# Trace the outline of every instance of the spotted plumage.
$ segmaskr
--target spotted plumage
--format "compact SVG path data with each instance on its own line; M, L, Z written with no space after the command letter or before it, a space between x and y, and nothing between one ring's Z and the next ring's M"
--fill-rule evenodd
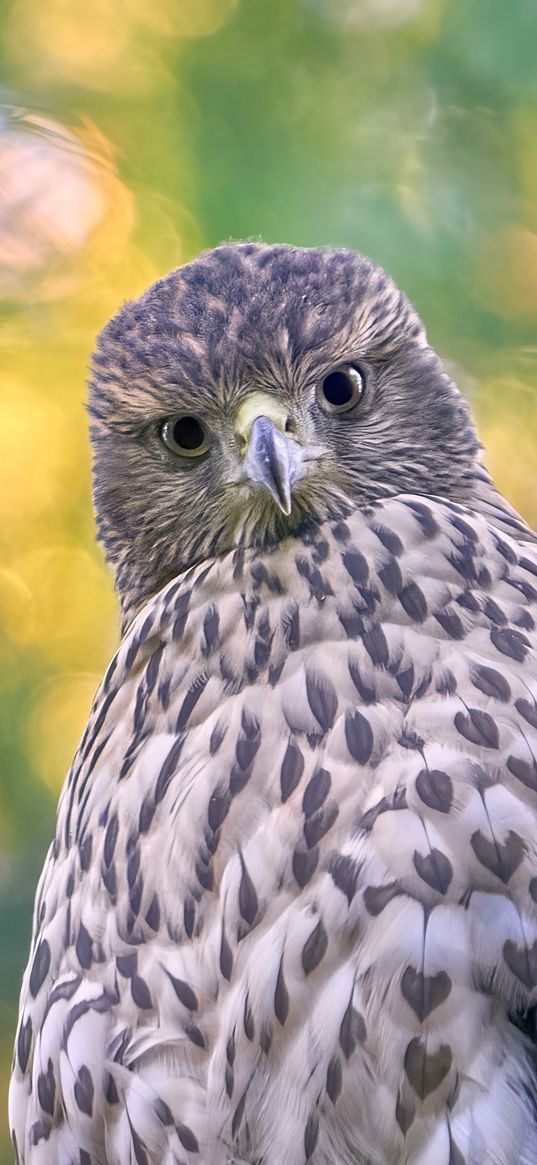
M32 951L23 987L9 1107L18 1165L350 1165L537 1165L537 657L537 547L535 537L499 495L483 467L468 410L429 347L415 312L382 272L356 255L247 245L222 247L163 280L105 329L96 357L90 402L99 531L117 579L124 617L123 641L104 678L60 802L57 829L37 894ZM211 444L199 457L178 458L160 439L163 420L188 414L201 417ZM319 392L332 368L359 367L365 393L350 411L328 411ZM264 408L237 421L257 392Z

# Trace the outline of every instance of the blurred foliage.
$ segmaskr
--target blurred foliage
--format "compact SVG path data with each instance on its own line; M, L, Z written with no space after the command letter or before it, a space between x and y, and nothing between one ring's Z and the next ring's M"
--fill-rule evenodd
M356 247L383 263L415 301L438 348L473 404L497 482L530 522L537 525L537 394L535 386L537 293L537 5L531 0L272 0L90 0L12 0L1 5L3 101L0 111L0 523L1 710L0 867L2 1082L7 1081L19 980L27 951L34 886L53 827L55 800L102 671L117 641L117 615L110 580L94 542L84 401L86 368L95 333L123 299L137 294L156 276L225 238L254 236L306 245L326 243ZM11 1160L5 1131L0 1161Z

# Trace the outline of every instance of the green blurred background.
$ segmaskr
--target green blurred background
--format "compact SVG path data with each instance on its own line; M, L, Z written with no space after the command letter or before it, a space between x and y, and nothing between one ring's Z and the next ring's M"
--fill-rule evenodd
M492 469L505 494L537 526L537 391L535 387L537 292L537 4L532 0L265 0L13 0L1 6L0 205L0 623L1 784L0 789L0 1085L7 1085L19 981L27 951L34 886L53 827L56 798L100 676L117 642L117 615L110 580L94 542L84 404L86 368L95 333L124 299L137 294L155 277L223 239L253 236L305 245L332 244L358 248L383 263L418 305L434 342L473 405ZM3 1117L0 1162L12 1160Z

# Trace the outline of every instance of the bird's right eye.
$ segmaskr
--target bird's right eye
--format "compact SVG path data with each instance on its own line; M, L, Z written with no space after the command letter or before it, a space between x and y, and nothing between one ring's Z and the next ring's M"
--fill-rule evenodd
M183 416L166 419L160 426L160 436L163 443L170 451L179 456L193 458L201 456L208 450L210 443L210 435L204 423L198 418L192 415L183 415Z

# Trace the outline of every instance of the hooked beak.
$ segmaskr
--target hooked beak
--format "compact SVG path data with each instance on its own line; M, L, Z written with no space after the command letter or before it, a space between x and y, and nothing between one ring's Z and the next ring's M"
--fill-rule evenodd
M303 476L305 459L303 447L290 435L284 431L288 418L286 412L273 397L263 393L253 393L243 403L238 413L235 428L245 447L243 466L243 477L264 488L269 492L283 514L289 516L292 506L292 486Z

